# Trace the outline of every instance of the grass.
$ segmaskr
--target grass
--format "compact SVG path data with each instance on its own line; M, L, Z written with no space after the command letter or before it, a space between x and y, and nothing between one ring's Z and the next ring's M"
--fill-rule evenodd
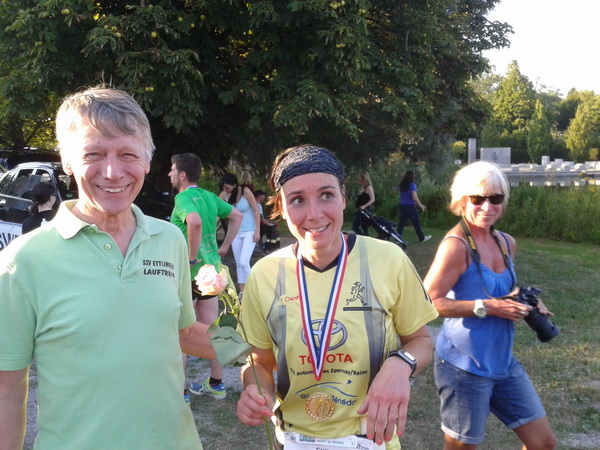
M568 243L532 238L517 238L518 250L516 261L517 274L522 285L532 285L543 290L542 297L549 309L556 314L554 320L561 330L560 335L551 342L543 344L536 339L535 334L525 323L517 324L515 354L529 372L544 404L551 424L559 440L560 449L600 448L600 331L595 306L600 304L600 291L597 285L597 272L600 261L600 246ZM267 448L264 427L248 427L239 423L235 415L235 402L239 394L232 391L225 404L202 405L199 424L199 431L206 449L237 449L242 441L247 450ZM439 403L430 366L418 376L412 393L406 432L402 442L403 448L428 450L442 447L443 435L439 425ZM426 228L426 234L432 234L432 240L424 244L419 244L413 230L409 227L404 234L410 243L407 253L423 278L434 258L436 248L447 230ZM490 416L486 432L486 439L481 448L499 450L520 448L520 442L514 433L508 430L495 417ZM280 224L283 236L289 236L284 224ZM431 325L439 326L442 319L438 319ZM217 422L218 426L208 425Z
M560 335L547 344L540 343L531 329L522 322L516 326L515 354L527 369L539 393L562 449L581 449L600 448L600 330L596 307L600 304L600 290L598 286L598 268L600 261L600 246L570 243L530 238L517 238L518 248L516 264L519 281L522 285L533 285L543 290L542 299L556 315L554 320L561 330ZM192 396L192 408L205 450L263 450L268 448L264 427L251 427L241 424L235 415L239 392L229 386L227 399L218 401ZM427 367L417 378L412 394L406 431L402 444L405 449L427 450L442 447L443 437L439 424L439 403L433 380L432 367ZM421 276L424 277L433 259L436 248L447 230L426 228L425 232L433 236L432 240L424 244L418 243L413 230L409 228L404 233L410 244L407 252ZM490 416L482 449L504 450L520 448L520 441L495 418ZM207 362L199 361L188 375L190 378L206 376ZM283 236L290 236L282 222L281 229ZM431 324L438 327L442 320L438 319Z

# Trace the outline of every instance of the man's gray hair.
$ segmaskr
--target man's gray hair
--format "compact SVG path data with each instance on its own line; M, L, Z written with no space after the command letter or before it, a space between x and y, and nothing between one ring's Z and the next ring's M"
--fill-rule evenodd
M61 153L69 150L70 135L79 129L84 123L88 123L91 127L103 136L113 138L124 135L138 137L144 146L148 162L150 162L155 148L152 138L148 118L134 98L129 94L121 90L99 86L71 95L65 98L58 111L56 119L56 135Z

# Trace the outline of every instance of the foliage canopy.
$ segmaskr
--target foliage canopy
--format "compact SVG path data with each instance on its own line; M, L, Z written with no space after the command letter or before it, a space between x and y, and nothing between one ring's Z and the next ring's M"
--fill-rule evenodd
M48 123L61 97L85 86L107 83L132 93L150 115L159 156L166 160L174 152L194 151L210 163L222 163L232 156L244 156L261 166L270 161L274 151L306 140L344 150L343 159L358 161L416 145L417 157L424 158L418 147L424 132L433 128L441 135L456 135L480 119L486 105L467 82L489 68L481 51L507 45L508 24L489 21L485 16L499 0L430 0L426 2L377 0L274 0L252 1L226 0L141 0L137 2L57 0L4 0L0 5L0 50L4 56L0 66L0 121L3 141L26 144L25 121L31 129Z

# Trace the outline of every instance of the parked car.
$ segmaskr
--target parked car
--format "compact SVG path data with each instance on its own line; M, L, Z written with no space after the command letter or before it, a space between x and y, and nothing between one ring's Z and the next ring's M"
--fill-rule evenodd
M60 162L29 162L20 164L0 176L0 250L7 246L10 241L21 234L21 226L23 222L29 215L29 208L34 204L30 197L31 189L39 182L48 182L56 186L57 198L55 209L63 200L78 199L78 189L74 179L63 171ZM150 184L145 182L142 190L134 202L144 213L150 216L165 220L169 220L172 209L170 195L155 188Z
M8 170L13 168L22 163L29 162L61 162L60 152L46 149L30 147L12 147L10 148L6 148L0 149L0 166Z

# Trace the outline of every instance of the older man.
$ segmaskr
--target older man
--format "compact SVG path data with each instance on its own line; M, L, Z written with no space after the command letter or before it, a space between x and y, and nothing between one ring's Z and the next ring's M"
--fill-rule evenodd
M34 359L38 375L38 424L37 449L130 448L200 449L201 445L192 415L180 393L184 378L181 366L181 351L204 358L215 358L206 325L196 322L191 299L187 246L181 232L171 224L144 216L133 203L148 172L154 148L146 115L130 95L114 89L95 88L65 98L57 116L57 136L65 171L73 176L79 188L79 199L62 203L56 217L50 224L17 239L0 254L0 430L0 449L22 449L25 426L28 368Z

